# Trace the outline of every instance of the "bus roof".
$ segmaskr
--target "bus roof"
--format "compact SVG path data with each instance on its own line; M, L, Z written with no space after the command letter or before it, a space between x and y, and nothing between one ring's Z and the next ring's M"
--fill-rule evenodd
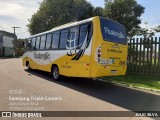
M30 38L42 35L48 33L59 30L70 27L74 26L85 23L92 21L95 17L94 17L80 21L75 22L71 22L63 25L58 26L48 31L47 31L33 35L30 37L28 38ZM97 17L97 16L96 15L96 17Z
M29 38L35 37L38 36L52 32L66 28L78 25L92 21L94 18L98 17L107 19L116 23L120 25L125 28L122 24L118 23L118 22L111 19L105 18L106 17L94 16L96 17L92 17L81 21L73 22L68 23L63 25L58 26L48 31L47 31L33 35L30 37Z

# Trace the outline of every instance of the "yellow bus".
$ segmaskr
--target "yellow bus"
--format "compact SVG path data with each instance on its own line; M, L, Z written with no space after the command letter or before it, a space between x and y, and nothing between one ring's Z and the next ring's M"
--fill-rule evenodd
M49 72L52 74L54 80L59 80L60 76L77 77L93 78L97 77L106 76L125 75L127 67L127 54L128 50L126 29L120 24L115 21L101 17L97 16L88 19L77 22L69 23L52 29L52 30L41 33L34 35L27 39L26 51L23 56L23 66L26 66L28 70L32 69L36 69Z

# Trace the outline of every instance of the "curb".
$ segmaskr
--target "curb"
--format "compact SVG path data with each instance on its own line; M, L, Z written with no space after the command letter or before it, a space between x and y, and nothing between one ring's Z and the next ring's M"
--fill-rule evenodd
M160 90L156 90L154 89L141 87L129 85L121 83L108 81L104 79L96 78L94 79L98 80L103 81L107 83L112 83L110 84L116 85L122 87L128 88L141 91L151 93L153 94L160 95Z

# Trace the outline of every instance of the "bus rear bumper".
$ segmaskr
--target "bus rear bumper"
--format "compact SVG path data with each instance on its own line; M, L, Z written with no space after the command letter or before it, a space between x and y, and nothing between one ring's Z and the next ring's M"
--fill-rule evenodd
M91 77L95 78L96 77L112 76L116 76L125 75L126 74L127 66L117 66L113 67L109 66L101 66L98 70L97 68L97 73L95 74L96 73L92 73Z

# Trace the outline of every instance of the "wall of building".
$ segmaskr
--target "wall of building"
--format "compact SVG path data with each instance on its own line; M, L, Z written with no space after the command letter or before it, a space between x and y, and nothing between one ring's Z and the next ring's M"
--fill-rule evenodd
M14 47L13 41L14 43L14 38L6 36L3 36L3 47L7 47L12 48Z
M3 56L3 37L4 36L0 35L0 56Z
M14 45L14 40L16 39L16 35L15 35L12 33L7 32L2 30L0 30L0 56L12 56L13 55Z
M4 56L13 56L13 48L8 47L4 47Z

